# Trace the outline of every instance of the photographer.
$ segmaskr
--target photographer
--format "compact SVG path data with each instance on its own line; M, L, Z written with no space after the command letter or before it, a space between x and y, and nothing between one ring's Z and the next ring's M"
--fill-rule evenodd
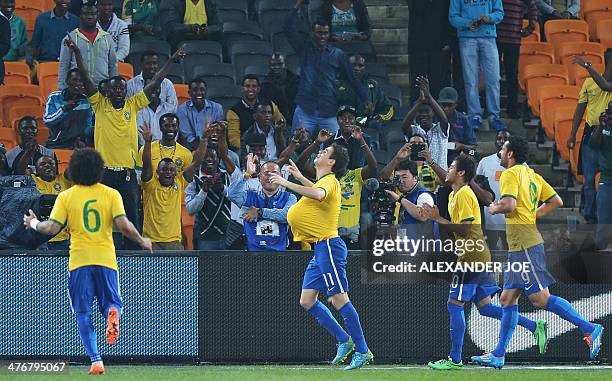
M600 174L599 187L597 193L597 216L598 220L597 233L597 245L599 249L605 249L610 241L612 222L612 209L610 205L612 202L612 101L609 101L607 111L601 114L598 127L594 130L589 140L589 146L599 152L599 166Z

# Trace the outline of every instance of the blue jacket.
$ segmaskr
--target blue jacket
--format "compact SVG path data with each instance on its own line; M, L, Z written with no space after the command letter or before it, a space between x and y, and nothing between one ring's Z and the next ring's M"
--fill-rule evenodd
M421 221L416 219L405 210L401 208L400 222L406 229L406 235L408 239L419 240L422 236L425 238L439 238L439 229L437 223L430 221ZM436 198L435 194L429 191L421 185L417 185L417 188L410 193L404 195L406 199L416 205L420 194L427 193L431 195L435 202Z
M90 140L93 136L93 111L86 97L82 96L78 105L73 109L65 112L63 108L69 101L68 89L62 91L52 92L49 96L46 103L43 117L43 121L50 131L50 135L46 146L50 148L59 149L74 149L75 140L79 138L85 142Z
M457 34L459 38L496 38L496 24L500 23L503 19L504 13L502 0L451 0L449 11L449 21L453 27L457 28ZM469 27L473 20L478 19L484 15L489 17L491 24L480 24L475 32L470 32Z

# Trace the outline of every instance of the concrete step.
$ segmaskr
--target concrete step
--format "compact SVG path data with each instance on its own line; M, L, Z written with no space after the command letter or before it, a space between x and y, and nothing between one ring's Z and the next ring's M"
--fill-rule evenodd
M379 54L388 54L399 55L397 54L408 55L408 48L407 44L399 44L396 42L378 42L374 41L373 44L378 55Z
M389 78L390 82L397 86L402 87L409 87L410 85L410 79L409 74L405 73L401 73L391 72L389 74Z
M394 29L381 28L377 28L375 25L372 31L372 40L375 45L379 43L381 44L388 43L392 43L396 45L408 43L408 38L407 29L393 28Z
M388 19L394 18L401 19L405 21L404 27L406 26L408 21L409 15L409 7L406 5L397 6L381 5L370 5L367 7L370 18L373 22L378 22L382 24Z
M563 207L556 210L552 213L546 216L538 218L538 224L550 224L567 225L567 216L573 216L578 217L581 221L581 217L578 208Z
M375 20L377 19L372 19L372 28L389 29L403 29L407 28L408 22L408 18L396 17L388 17L390 18Z
M383 63L387 65L387 70L395 72L402 70L408 72L408 63L409 59L407 53L402 54L388 53L383 53L377 50L377 60L379 63Z
M566 187L553 187L557 193L562 199L565 207L570 208L578 208L580 203L580 192L577 192L573 189L569 189Z
M380 6L406 6L406 0L368 0L367 2L368 6L368 11L371 7Z

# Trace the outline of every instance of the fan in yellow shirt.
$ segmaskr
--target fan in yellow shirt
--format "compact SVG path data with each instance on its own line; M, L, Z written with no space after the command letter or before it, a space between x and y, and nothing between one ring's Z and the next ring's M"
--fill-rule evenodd
M184 190L187 184L186 178L178 174L176 162L171 157L165 157L159 160L154 172L152 157L152 136L150 128L145 128L142 132L145 143L142 150L143 164L143 169L141 177L143 190L143 200L144 212L143 235L152 240L154 250L183 250L181 228L181 202L184 196ZM191 177L195 168L200 168L207 146L209 136L212 132L213 128L208 128L194 156L195 160L188 168Z
M31 175L35 181L37 190L42 194L57 195L64 191L72 186L72 182L68 180L65 174L57 174L56 163L52 157L46 156L42 156L36 163L36 174ZM49 250L68 250L70 243L70 237L68 229L63 229L55 236L49 240L48 245Z
M86 148L75 152L70 161L68 170L75 185L69 189L59 194L48 221L40 222L31 209L24 217L24 225L42 234L55 235L64 227L70 227L71 237L69 264L69 295L72 309L76 316L79 334L92 363L90 372L100 370L103 374L104 366L96 345L96 336L90 316L94 297L96 296L100 310L107 321L106 340L108 344L115 344L119 336L119 321L122 305L115 251L112 235L113 222L125 236L136 242L144 249L151 251L151 242L141 236L134 226L125 216L122 199L117 191L100 183L104 170L102 156L93 149Z
M289 209L287 218L296 240L313 243L314 255L304 274L300 303L338 342L337 353L332 363L339 364L354 350L351 363L346 369L357 369L373 360L373 355L367 346L357 312L348 297L349 286L346 274L347 250L345 243L338 235L338 222L341 204L341 188L336 176L341 177L345 173L349 158L347 148L335 143L320 151L314 162L317 180L314 184L303 176L293 162L288 172L304 185L295 184L278 175L271 175L270 181L302 195L301 199ZM327 307L318 301L319 291L325 291L334 306L344 318L347 333L337 322Z

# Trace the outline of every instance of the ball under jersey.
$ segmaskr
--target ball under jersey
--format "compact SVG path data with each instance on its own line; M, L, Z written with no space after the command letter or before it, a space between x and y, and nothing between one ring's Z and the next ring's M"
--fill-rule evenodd
M125 216L123 202L120 194L114 189L98 183L91 186L76 185L58 195L50 216L51 220L63 226L68 226L71 234L69 265L69 271L85 266L94 265L102 266L117 270L116 254L112 236L112 228L114 219Z
M315 200L307 197L303 197L289 209L287 218L294 236L294 241L307 242L311 243L327 239L333 238L338 236L338 226L341 204L341 190L340 185L333 173L329 173L318 180L312 187L324 189L325 193L325 197L320 201Z
M461 236L454 232L456 250L461 250L465 253L459 257L458 262L474 263L479 262L485 263L491 261L491 255L483 234L482 230L480 209L478 201L474 192L468 185L464 185L459 190L451 192L448 203L448 210L453 224L460 224L466 222L471 222L470 230L467 236Z
M503 172L500 179L500 198L509 197L516 199L516 209L511 213L506 214L506 228L508 245L510 251L518 251L535 246L543 242L542 236L537 229L536 222L536 216L538 207L541 202L546 202L557 195L553 188L538 174L534 172L534 170L523 164L517 164Z

